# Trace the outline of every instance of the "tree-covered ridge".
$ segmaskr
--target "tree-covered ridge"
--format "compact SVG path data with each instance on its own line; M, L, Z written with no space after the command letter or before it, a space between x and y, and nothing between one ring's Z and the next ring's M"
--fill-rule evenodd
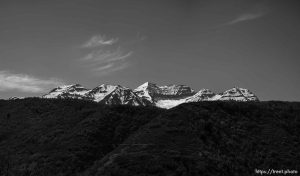
M233 102L203 102L197 103L183 104L168 111L146 125L140 130L125 141L123 146L119 148L109 155L95 163L93 167L86 172L86 175L95 175L99 176L120 175L124 176L153 175L169 176L174 175L209 175L213 176L220 175L255 175L255 169L287 169L300 171L300 155L299 151L300 139L300 103L274 102L253 102L249 103Z
M148 122L164 110L156 108L150 107L116 106L107 106L92 102L76 100L59 100L55 99L51 100L43 99L23 99L25 100L5 101L0 101L0 175L7 174L16 175L74 175L83 171L92 165L94 161L100 159L119 145L126 138L140 127Z
M5 101L0 99L0 176L5 175L17 176L22 175L49 175L120 175L124 176L145 175L192 175L254 175L254 169L289 169L300 170L300 155L299 151L300 139L300 103L283 102L203 102L183 104L169 110L160 109L153 107L109 106L87 101L72 99L49 99L29 98L29 99Z

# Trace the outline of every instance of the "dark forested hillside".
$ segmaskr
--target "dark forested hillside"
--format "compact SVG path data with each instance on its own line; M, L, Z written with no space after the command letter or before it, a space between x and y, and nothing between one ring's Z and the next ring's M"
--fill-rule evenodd
M26 99L23 100L5 101L0 101L0 176L5 175L34 175L38 176L49 175L74 175L82 172L93 165L94 161L100 159L117 147L120 143L141 126L145 124L164 111L158 108L146 107L120 106L107 106L87 101L73 100L66 100Z
M254 169L281 169L300 170L300 165L300 103L282 102L204 102L184 104L168 110L164 110L152 107L112 106L101 105L96 103L77 100L61 100L25 99L10 101L0 101L0 175L58 175L141 176L159 175L163 176L198 175L255 175Z
M236 176L245 175L255 175L255 169L266 170L270 169L279 170L283 169L300 170L300 138L299 134L300 130L300 103L268 102L247 103L237 102L202 102L198 103L183 104L170 110L157 118L153 120L129 138L120 146L116 150L94 164L85 174L87 175L108 176L112 175L133 176L145 175L176 176L188 175L192 176L201 175L208 175L212 176L221 175Z

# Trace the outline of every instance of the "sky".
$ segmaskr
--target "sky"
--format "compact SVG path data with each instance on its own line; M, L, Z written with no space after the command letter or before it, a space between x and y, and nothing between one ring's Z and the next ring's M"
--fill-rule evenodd
M0 0L0 98L7 98L13 96L41 96L59 85L79 83L87 88L93 88L102 84L119 84L133 89L145 82L153 82L159 85L180 84L188 85L197 91L203 88L207 88L217 93L221 92L236 86L249 89L253 92L262 100L300 101L300 58L300 4L295 0L158 0L26 0Z

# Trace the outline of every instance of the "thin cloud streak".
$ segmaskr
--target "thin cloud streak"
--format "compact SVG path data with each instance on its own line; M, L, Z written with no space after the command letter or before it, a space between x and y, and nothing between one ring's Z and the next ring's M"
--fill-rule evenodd
M86 42L82 45L82 48L92 48L104 46L109 46L114 44L118 42L118 38L116 38L106 39L108 38L104 35L96 35L92 37Z
M227 25L231 25L242 22L252 20L257 19L265 15L265 13L260 12L258 13L251 13L243 14L239 16L235 19L231 21L228 23L227 24Z
M17 74L4 70L5 71L0 71L0 91L4 91L2 92L14 90L15 91L33 93L41 93L46 91L50 88L56 86L63 85L64 83L63 82L56 79L42 79L32 76L25 74Z
M133 53L132 51L127 53L125 53L119 48L116 50L105 50L107 51L100 49L102 50L97 50L93 51L85 56L80 60L91 62L104 63L118 61L123 60L132 55Z
M243 13L239 15L235 18L229 22L224 25L231 25L247 21L254 20L260 18L264 16L271 11L270 10L266 5L260 3L255 5L254 6Z
M114 64L106 64L108 65L101 66L97 68L94 69L94 71L98 71L96 72L106 70L114 66L112 65Z
M107 60L108 62L112 62L119 61L123 60L127 58L133 54L132 50L131 52L127 52L129 53L123 55L121 54L116 56L118 57L113 57Z
M111 64L110 64L103 66L93 69L95 75L100 76L106 75L113 72L117 71L122 70L129 67L132 64L126 63L113 63Z

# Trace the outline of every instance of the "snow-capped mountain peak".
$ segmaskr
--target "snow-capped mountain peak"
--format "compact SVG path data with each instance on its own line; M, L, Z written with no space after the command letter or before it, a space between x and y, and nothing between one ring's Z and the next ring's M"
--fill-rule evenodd
M219 100L227 100L244 101L258 101L258 98L249 90L244 88L234 87L234 88L227 90L220 94L220 96L221 96Z
M141 85L135 89L133 90L136 94L147 102L150 103L154 103L155 100L153 98L154 95L159 93L160 91L159 87L156 84L148 82L145 82L145 83Z
M157 87L157 85L153 83L150 82L146 82L144 83L135 89L136 90L143 90L148 89L153 87Z
M103 85L100 85L89 91L88 91L86 95L95 101L98 102L102 101L105 97L115 90L119 86L105 84L101 84Z

